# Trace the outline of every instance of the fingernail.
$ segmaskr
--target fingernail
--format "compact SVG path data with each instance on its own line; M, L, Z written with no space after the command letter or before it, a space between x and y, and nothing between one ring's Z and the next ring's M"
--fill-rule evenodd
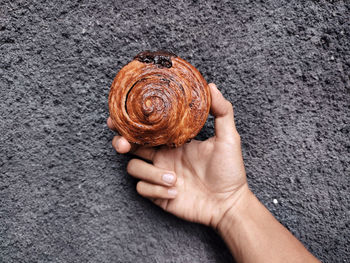
M175 188L172 188L168 189L168 194L171 196L176 196L177 194L177 190Z
M162 176L162 180L166 183L170 184L174 182L175 178L173 174L163 174Z

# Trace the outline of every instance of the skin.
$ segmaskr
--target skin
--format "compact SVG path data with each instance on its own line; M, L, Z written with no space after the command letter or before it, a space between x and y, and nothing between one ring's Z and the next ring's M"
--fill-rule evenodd
M188 221L200 223L215 228L228 245L237 262L318 262L290 232L279 223L259 201L250 190L248 186L242 155L240 137L235 127L233 107L229 101L225 99L215 85L209 84L212 100L211 113L215 118L215 136L204 141L193 140L189 143L175 149L164 146L160 148L140 147L131 144L124 138L118 135L113 138L112 144L118 153L131 153L149 162L136 158L129 161L126 171L132 176L140 180L137 184L137 192L168 212ZM114 130L110 117L107 122L109 128ZM163 179L170 179L174 177L172 181Z

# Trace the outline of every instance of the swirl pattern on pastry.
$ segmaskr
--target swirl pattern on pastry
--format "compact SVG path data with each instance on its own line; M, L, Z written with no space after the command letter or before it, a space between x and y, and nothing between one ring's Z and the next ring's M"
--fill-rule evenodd
M144 51L135 56L134 60L127 64L119 71L112 84L109 96L109 107L111 119L118 132L130 142L143 145L154 146L165 144L171 146L176 147L181 145L195 137L203 126L208 116L211 102L210 94L208 84L198 70L188 62L176 56L175 54L164 51L151 52L149 51Z

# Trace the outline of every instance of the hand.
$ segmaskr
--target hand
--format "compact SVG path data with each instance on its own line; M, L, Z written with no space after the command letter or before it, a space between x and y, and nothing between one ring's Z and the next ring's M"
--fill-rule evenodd
M137 184L137 192L172 214L189 221L200 223L216 228L218 224L228 210L236 205L241 196L249 191L241 152L240 137L235 127L233 109L231 103L226 100L214 84L209 84L212 100L211 113L215 118L215 136L204 141L193 140L189 143L177 148L171 148L163 146L158 149L148 147L131 145L126 139L120 136L115 136L112 143L118 153L130 152L137 156L152 162L152 164L139 159L133 159L128 163L127 170L129 174L141 180ZM107 122L109 128L114 129L110 117Z

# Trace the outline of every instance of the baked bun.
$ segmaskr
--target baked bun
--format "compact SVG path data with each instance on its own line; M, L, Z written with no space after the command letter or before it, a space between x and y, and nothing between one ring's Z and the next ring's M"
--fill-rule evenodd
M207 82L196 68L186 61L169 52L163 51L152 52L148 51L144 51L135 56L133 60L122 68L116 76L112 84L109 95L109 105L110 115L113 124L121 135L126 138L129 142L149 146L156 146L165 144L169 146L176 147L181 145L195 137L199 132L203 126L208 116L211 102L210 92Z

